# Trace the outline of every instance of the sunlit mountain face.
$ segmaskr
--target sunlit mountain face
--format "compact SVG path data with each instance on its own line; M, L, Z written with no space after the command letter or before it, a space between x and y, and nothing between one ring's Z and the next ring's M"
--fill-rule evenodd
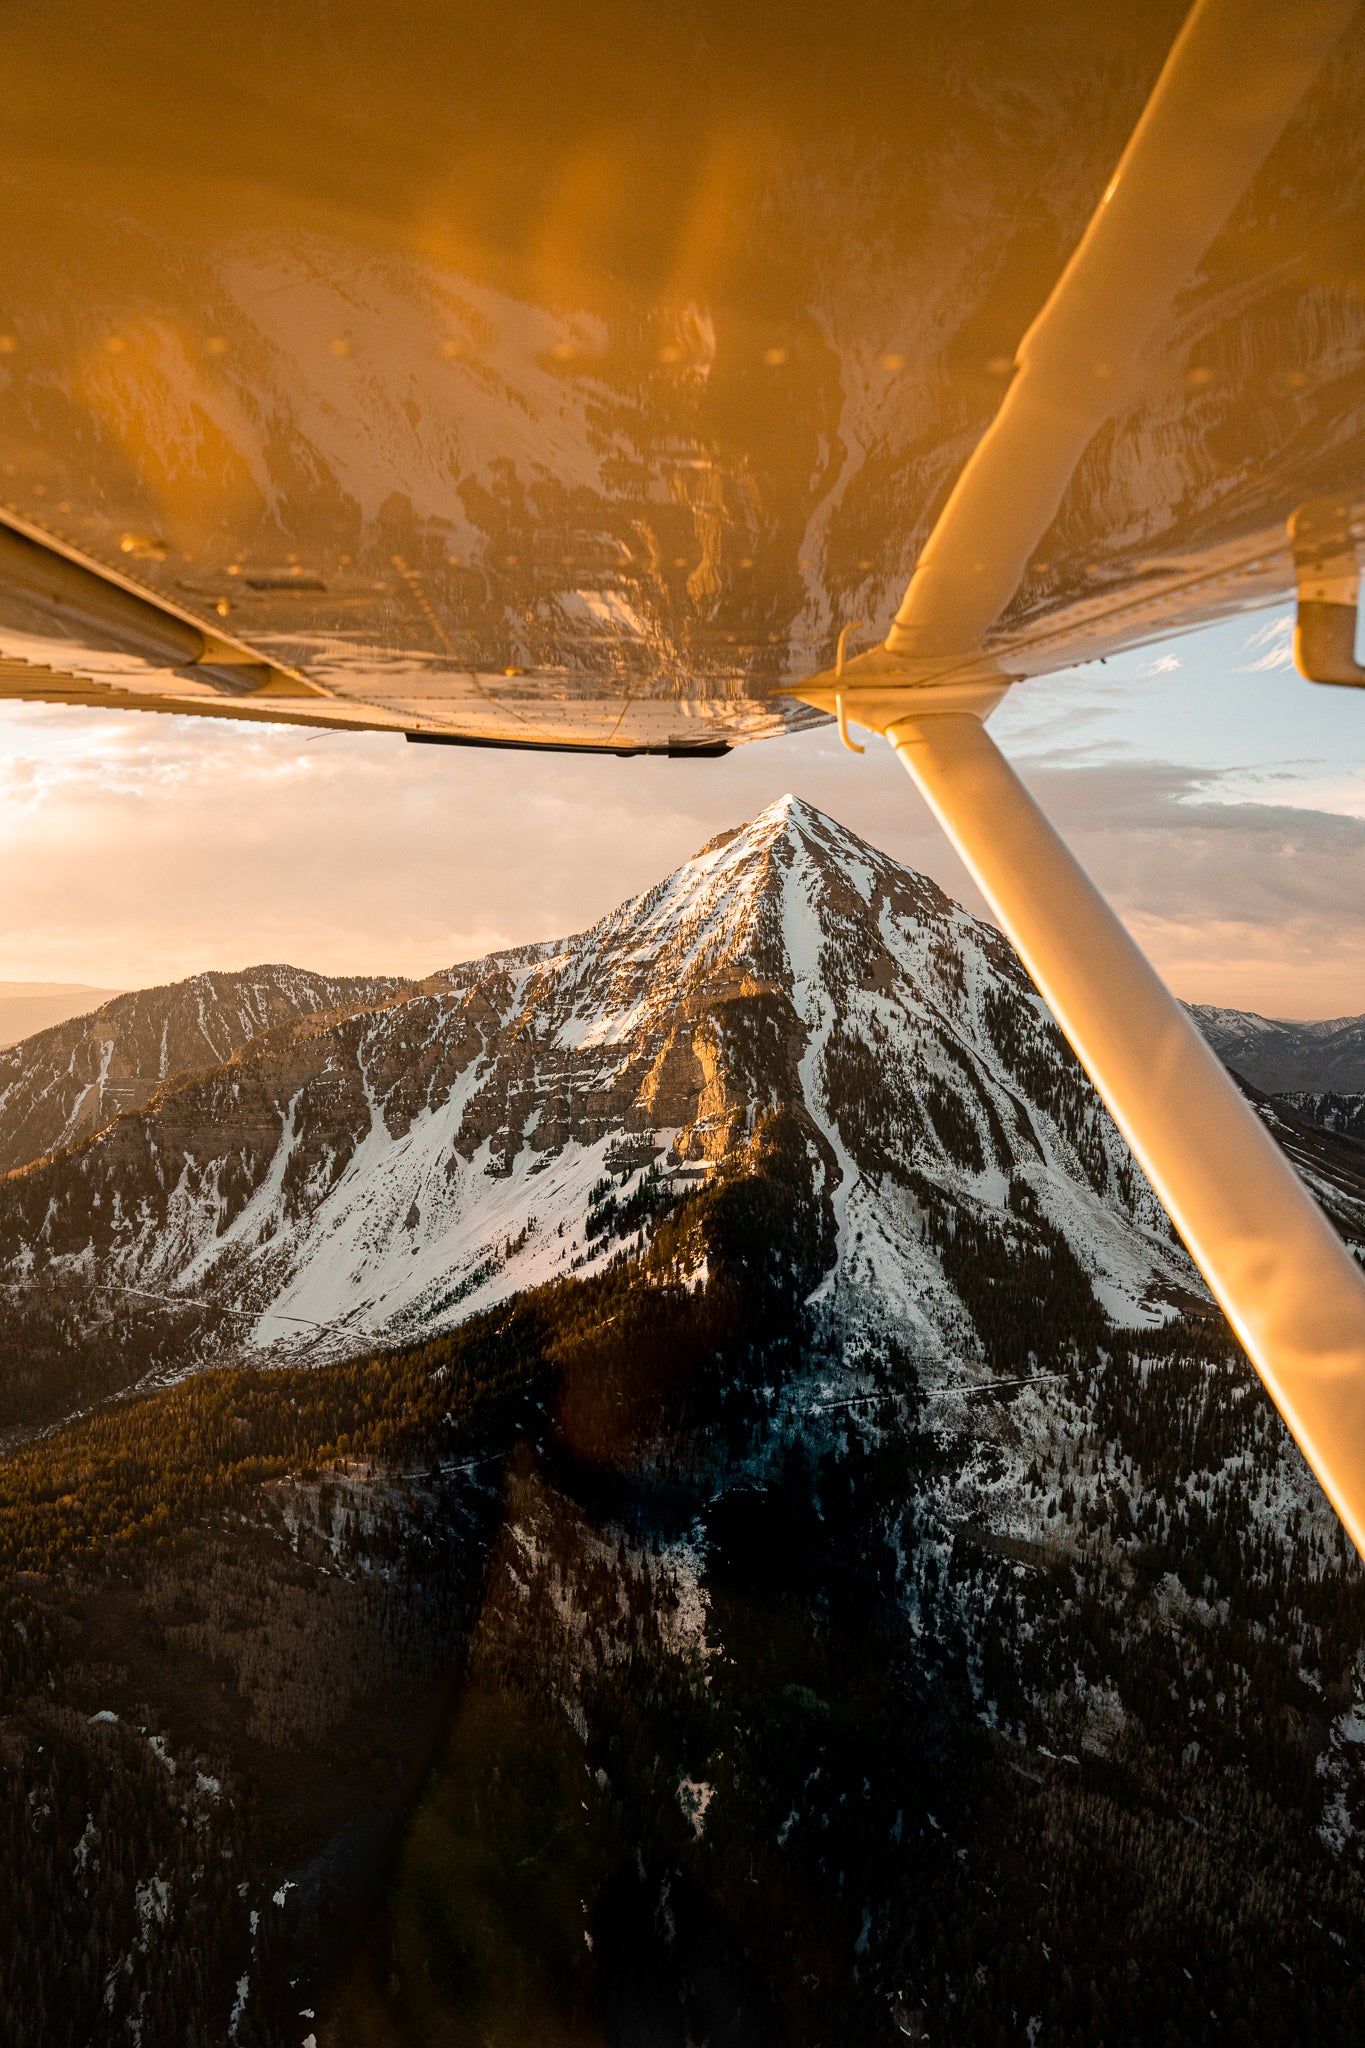
M839 626L884 629L951 481L998 407L1019 341L1095 207L1179 27L1181 7L803 7L798 25L774 9L671 5L629 25L605 7L407 7L397 21L357 7L245 5L213 36L167 3L120 16L96 7L13 14L1 32L11 89L0 160L7 198L0 234L0 485L12 511L399 726L433 711L504 738L544 727L621 742L755 737L813 716L783 691L829 663ZM1152 346L1139 386L1087 452L1000 630L1090 615L1119 584L1180 596L1182 618L1284 590L1283 519L1301 499L1356 486L1362 464L1358 359L1365 323L1359 108L1365 30L1345 37ZM0 599L0 652L60 665L75 653L12 589Z

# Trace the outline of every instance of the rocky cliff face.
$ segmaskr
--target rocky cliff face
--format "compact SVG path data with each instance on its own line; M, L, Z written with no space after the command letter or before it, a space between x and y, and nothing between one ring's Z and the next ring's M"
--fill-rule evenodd
M42 1155L85 1138L121 1114L142 1108L160 1086L230 1060L251 1039L291 1018L388 1000L407 986L394 978L326 977L271 964L236 973L206 972L182 983L124 994L91 1011L41 1030L0 1051L0 1173L28 1163Z
M746 1159L766 1118L795 1118L830 1234L825 1293L892 1319L927 1357L995 1344L963 1304L964 1265L1024 1259L1074 1282L1122 1324L1142 1324L1199 1286L1127 1151L1004 940L928 883L789 797L578 937L457 967L404 995L260 1028L206 1073L163 1081L142 1108L0 1184L0 1260L20 1301L37 1287L128 1311L135 1288L219 1310L217 1343L312 1350L425 1333L538 1281L596 1269L645 1242L654 1220L687 1190Z

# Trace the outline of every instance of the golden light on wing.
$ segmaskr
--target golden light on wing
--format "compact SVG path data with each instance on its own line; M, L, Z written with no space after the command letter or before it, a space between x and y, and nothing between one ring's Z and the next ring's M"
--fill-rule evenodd
M1123 150L1180 24L1178 7L1025 10L985 0L969 14L814 5L797 40L774 43L743 10L699 36L665 13L622 33L615 17L536 4L517 31L420 6L384 29L344 9L326 27L245 1L228 66L181 33L173 0L124 19L92 6L0 31L16 88L0 156L15 202L2 221L1 504L108 561L129 532L165 549L137 556L149 584L376 719L477 735L501 681L519 684L497 727L587 741L679 737L697 721L742 740L817 717L791 695L822 670L849 615L887 623L950 482L998 410L1011 362ZM1344 377L1360 341L1360 235L1339 165L1358 146L1349 114L1363 53L1357 36L1311 92L1312 105L1184 295L1140 385L1086 450L997 630L1019 674L1286 591L1294 578L1283 524L1293 504L1349 484L1358 436ZM391 565L398 554L421 579L425 607Z
M1288 8L1271 0L1198 0L1096 210L1056 285L1016 349L1017 374L994 421L961 474L919 561L887 640L897 654L936 656L975 649L1018 588L1031 552L1052 523L1081 454L1101 426L1133 396L1144 347L1274 143L1354 11L1354 0L1324 0Z
M121 459L160 531L170 537L178 554L192 560L222 531L259 520L267 505L268 469L258 429L215 362L217 351L197 351L187 335L167 321L147 318L130 324L116 355L96 344L86 348L71 365L68 388L86 410L107 448Z

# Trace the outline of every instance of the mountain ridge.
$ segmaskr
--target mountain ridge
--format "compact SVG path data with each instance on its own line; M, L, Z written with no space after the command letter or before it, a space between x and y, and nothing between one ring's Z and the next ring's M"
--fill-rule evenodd
M206 1356L231 1339L238 1354L416 1338L517 1291L642 1250L655 1221L692 1185L743 1159L756 1119L785 1104L809 1130L834 1231L835 1257L821 1289L854 1294L912 1326L929 1349L952 1347L963 1317L937 1241L961 1210L988 1236L1019 1227L1010 1204L1042 1200L1024 1232L1058 1231L1112 1318L1138 1324L1208 1297L1117 1132L1003 937L919 876L789 794L578 934L504 949L407 984L390 978L327 978L276 965L138 992L28 1043L0 1063L0 1141L9 1143L9 1181L0 1180L0 1267L30 1336L37 1279L50 1290L57 1321L98 1308L125 1342L171 1315L197 1317ZM1348 1238L1365 1245L1365 1186L1347 1099L1271 1099L1252 1084L1251 1099ZM1229 1031L1244 1013L1191 1011Z
M143 1107L0 1183L0 1267L22 1308L40 1280L52 1299L134 1303L136 1289L194 1303L207 1329L218 1312L240 1348L291 1352L306 1344L413 1340L522 1289L642 1250L654 1221L689 1186L743 1163L765 1115L791 1112L804 1132L836 1250L824 1287L906 1320L928 1352L955 1351L971 1323L945 1270L961 1212L976 1232L1064 1245L1115 1316L1140 1325L1204 1291L1122 1141L1003 937L919 876L790 796L579 934L452 967L380 1004L290 1018L244 1042L226 1065L164 1081Z
M327 977L278 963L237 970L206 970L183 981L115 995L92 1009L49 1026L0 1051L0 1173L20 1167L96 1131L121 1112L141 1108L165 1081L223 1062L258 1034L287 1018L394 995L412 984L390 977Z
M1305 1022L1267 1018L1258 1013L1211 1005L1187 1004L1186 1009L1224 1062L1267 1094L1322 1092L1348 1094L1365 1092L1365 1015Z

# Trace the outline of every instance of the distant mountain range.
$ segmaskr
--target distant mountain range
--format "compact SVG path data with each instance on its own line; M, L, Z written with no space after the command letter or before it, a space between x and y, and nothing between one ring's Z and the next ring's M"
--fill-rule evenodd
M5 1056L0 1128L15 1164L0 1183L0 1643L0 1915L21 1965L0 1990L8 2040L260 2041L572 2041L785 2048L792 2042L1356 2040L1365 2024L1365 1574L1107 1115L1000 933L829 819L788 797L583 933L404 982L336 982L276 967L130 996ZM1365 1144L1350 1133L1350 1091L1273 1096L1244 1075L1245 1091L1349 1242L1365 1255Z
M118 996L81 1010L0 1052L0 1173L97 1132L122 1113L141 1109L164 1083L227 1062L254 1038L284 1021L391 997L409 985L394 979L322 976L278 964L236 972L207 972L182 982Z
M116 989L90 987L86 985L42 982L0 982L0 1049L103 1004L122 992Z
M1206 1005L1188 1005L1191 1013L1221 1060L1266 1093L1365 1093L1365 1014L1312 1023L1269 1019L1254 1013Z

